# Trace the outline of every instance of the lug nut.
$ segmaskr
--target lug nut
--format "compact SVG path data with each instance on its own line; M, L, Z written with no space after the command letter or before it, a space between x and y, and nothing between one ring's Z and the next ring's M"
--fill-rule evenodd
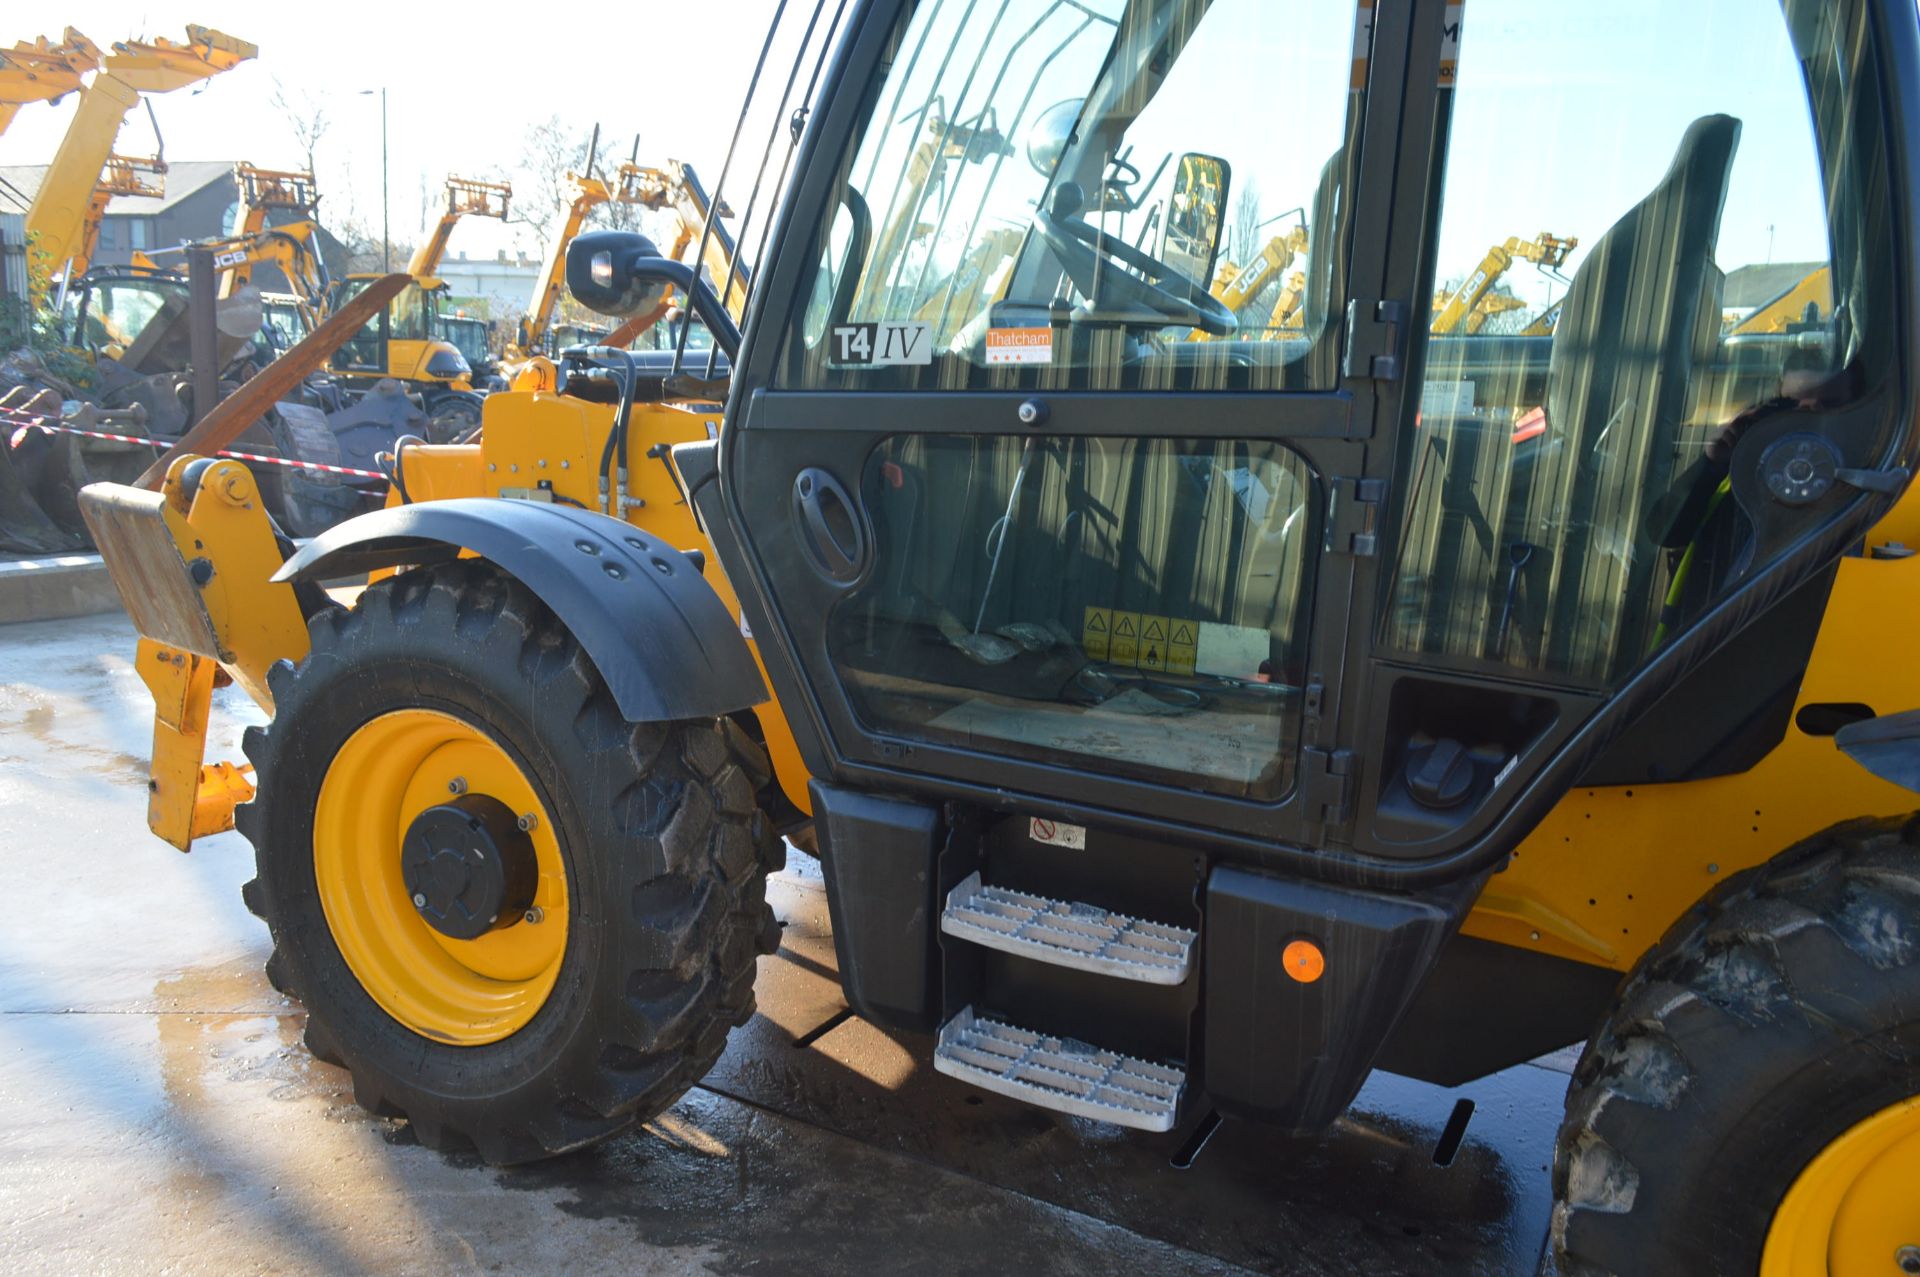
M447 782L447 788L450 793L457 796L466 793L468 789L468 784L464 777L455 777Z
M1920 1246L1907 1245L1901 1247L1896 1253L1895 1260L1901 1272L1907 1274L1920 1274Z
M523 916L524 921L533 925L539 925L544 919L544 910L538 906L533 906L526 910Z
M427 904L427 899L424 894L417 893L412 896L412 902L416 908L424 908Z
M538 826L538 819L535 813L529 812L519 816L516 823L518 829L522 832L530 832Z

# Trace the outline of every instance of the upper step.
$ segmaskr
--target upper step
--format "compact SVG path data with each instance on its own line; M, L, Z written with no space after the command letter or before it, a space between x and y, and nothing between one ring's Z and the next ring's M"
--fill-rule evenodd
M1185 1084L1184 1071L976 1016L969 1006L940 1029L934 1056L935 1070L986 1089L1045 1108L1143 1130L1161 1132L1173 1129Z
M1149 984L1180 985L1191 969L1196 931L1147 921L1087 904L1062 901L983 884L977 871L951 890L942 914L941 931L968 941L1046 963Z

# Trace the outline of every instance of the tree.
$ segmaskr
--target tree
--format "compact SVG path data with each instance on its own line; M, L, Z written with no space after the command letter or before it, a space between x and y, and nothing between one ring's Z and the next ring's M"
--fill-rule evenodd
M316 151L331 122L324 108L314 96L304 90L291 89L275 76L270 102L285 119L305 162L305 171L310 174L316 172Z
M515 191L508 223L526 227L544 250L573 199L569 174L585 176L591 163L593 175L612 185L619 162L608 155L610 148L603 137L596 154L590 155L595 130L566 121L556 114L527 125L519 151L520 163L503 174ZM610 203L599 206L590 217L590 224L620 229L639 229L644 210L632 205Z
M1252 177L1246 177L1240 185L1234 199L1230 242L1224 255L1244 268L1261 249L1259 237L1261 222L1259 189Z

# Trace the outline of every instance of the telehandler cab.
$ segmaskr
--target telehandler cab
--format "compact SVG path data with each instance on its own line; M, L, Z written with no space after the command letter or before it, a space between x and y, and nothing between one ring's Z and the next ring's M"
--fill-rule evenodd
M151 823L177 846L236 822L258 854L246 900L273 932L269 978L308 1007L307 1041L375 1112L408 1117L423 1143L518 1163L586 1145L664 1109L706 1070L753 1008L754 959L777 939L762 887L787 834L821 854L846 1000L862 1017L925 1034L934 1069L1044 1107L1154 1132L1217 1113L1307 1132L1329 1125L1375 1067L1454 1085L1585 1039L1554 1156L1552 1246L1563 1274L1897 1274L1920 1255L1920 669L1898 637L1920 628L1920 501L1907 487L1915 457L1920 37L1911 0L1707 0L1601 6L1474 0L1464 34L1458 5L1195 0L819 0L766 46L797 49L783 89L740 118L772 121L739 226L759 239L741 328L720 301L734 288L624 232L581 235L568 254L575 298L617 320L681 294L716 337L713 352L566 351L557 388L491 395L475 443L397 448L390 503L287 553L237 464L182 457L159 490L89 488L88 516L141 634L138 668L157 696ZM1578 236L1550 335L1428 332L1436 266L1479 251L1516 221ZM1240 186L1307 215L1299 327L1245 332L1211 290L1224 211ZM1723 273L1773 256L1826 264L1832 305L1790 332L1722 334ZM211 685L223 670L273 714L245 736L248 770L202 760ZM994 143L947 146L940 180L916 160L930 126ZM1515 182L1514 120L1555 120ZM364 569L373 583L344 608L313 583ZM1010 264L966 266L1015 230Z

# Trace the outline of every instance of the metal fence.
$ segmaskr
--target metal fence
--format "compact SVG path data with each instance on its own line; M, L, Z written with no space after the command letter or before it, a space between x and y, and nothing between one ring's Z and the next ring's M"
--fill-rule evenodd
M27 265L25 219L22 213L0 213L0 295L25 300L27 293Z

